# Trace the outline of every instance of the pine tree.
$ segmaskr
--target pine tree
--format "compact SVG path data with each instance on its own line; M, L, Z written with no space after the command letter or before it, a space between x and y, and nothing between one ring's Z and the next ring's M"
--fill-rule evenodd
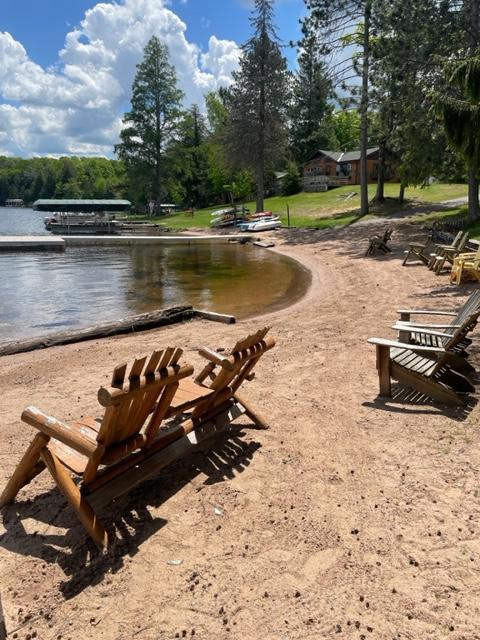
M409 184L418 184L439 170L445 151L445 138L432 113L432 92L441 80L439 72L441 56L449 55L452 49L451 26L450 16L445 6L435 0L377 0L376 36L372 50L371 85L371 102L376 108L378 124L377 142L380 148L380 156L376 200L383 200L384 162L387 150L393 153L397 161L397 171L401 180L399 200L403 201L404 188Z
M306 34L300 45L300 52L298 60L299 68L295 75L291 113L291 146L293 155L297 162L305 162L313 153L322 148L331 148L332 129L324 126L332 110L329 100L332 93L332 86L324 63L319 54L319 45L315 34Z
M137 71L132 88L131 110L124 115L123 122L126 126L120 133L121 143L115 146L115 150L120 159L124 161L131 181L136 189L143 191L143 197L159 202L167 195L168 172L165 160L166 150L177 132L181 113L180 106L183 94L177 87L176 73L169 61L168 48L159 41L154 35L145 46L143 60L137 66Z
M365 215L369 212L367 162L369 97L369 90L371 51L372 46L371 39L372 27L375 17L376 0L305 0L309 14L303 22L303 33L316 35L322 42L321 52L325 55L334 53L338 56L342 56L342 49L349 52L347 56L342 59L336 64L335 77L343 82L344 88L348 87L347 82L351 78L350 73L359 74L361 78L361 85L353 88L352 95L360 94L359 109L361 118L360 135L360 168L361 214ZM358 54L352 58L350 53L352 45L358 49Z
M450 91L446 94L437 96L439 106L443 119L446 134L451 146L459 152L465 159L471 175L478 179L480 167L480 57L470 57L465 60L455 64L449 79ZM478 211L473 207L469 207L469 218L473 220L478 219ZM478 187L474 198L478 206Z
M255 176L256 190L256 209L261 212L264 207L264 181L266 164L277 162L286 145L286 125L289 89L286 61L281 52L278 40L273 23L273 0L255 0L255 7L251 18L254 34L244 46L239 70L233 74L233 83L228 100L229 121L226 130L226 141L230 157L236 165L252 168Z
M184 198L189 205L196 207L206 206L210 189L210 182L208 176L208 150L206 142L206 122L197 105L193 105L185 114L181 124L178 144L172 150L173 160L178 167L180 181L184 191Z

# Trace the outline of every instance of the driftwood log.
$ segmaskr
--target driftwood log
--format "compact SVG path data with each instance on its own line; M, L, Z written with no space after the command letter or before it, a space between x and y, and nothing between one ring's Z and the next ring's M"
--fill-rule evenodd
M138 332L153 329L158 327L186 321L196 318L201 318L228 323L235 323L234 316L196 310L191 306L179 306L128 317L120 320L78 330L53 333L46 336L8 342L0 343L0 357L28 351L107 337L117 335Z

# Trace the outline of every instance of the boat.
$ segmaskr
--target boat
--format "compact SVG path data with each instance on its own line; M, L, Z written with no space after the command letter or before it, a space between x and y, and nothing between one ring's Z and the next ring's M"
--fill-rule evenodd
M282 221L277 217L272 217L269 219L260 219L257 221L247 224L245 230L255 232L270 230L278 229L282 227Z
M69 212L55 212L44 219L45 228L52 233L58 235L158 235L164 232L160 226L152 223L136 221L129 221L126 219L116 219L115 214L104 212L78 213Z

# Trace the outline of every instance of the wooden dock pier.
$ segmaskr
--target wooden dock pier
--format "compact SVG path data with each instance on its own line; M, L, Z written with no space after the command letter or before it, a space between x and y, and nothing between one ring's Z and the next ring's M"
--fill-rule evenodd
M178 235L148 236L133 235L117 236L108 235L104 236L35 236L0 236L0 252L5 251L64 251L66 247L83 246L150 245L197 244L205 244L212 243L221 244L231 242L251 242L257 239L253 234L232 234L230 235L200 235L196 236Z
M0 236L0 251L65 251L65 243L62 238L58 238L46 235L44 236Z

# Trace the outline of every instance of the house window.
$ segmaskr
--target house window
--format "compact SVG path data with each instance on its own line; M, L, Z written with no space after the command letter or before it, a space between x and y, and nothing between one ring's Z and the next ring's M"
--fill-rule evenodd
M350 163L341 163L338 168L338 173L336 174L340 177L351 177L352 171L352 167Z

